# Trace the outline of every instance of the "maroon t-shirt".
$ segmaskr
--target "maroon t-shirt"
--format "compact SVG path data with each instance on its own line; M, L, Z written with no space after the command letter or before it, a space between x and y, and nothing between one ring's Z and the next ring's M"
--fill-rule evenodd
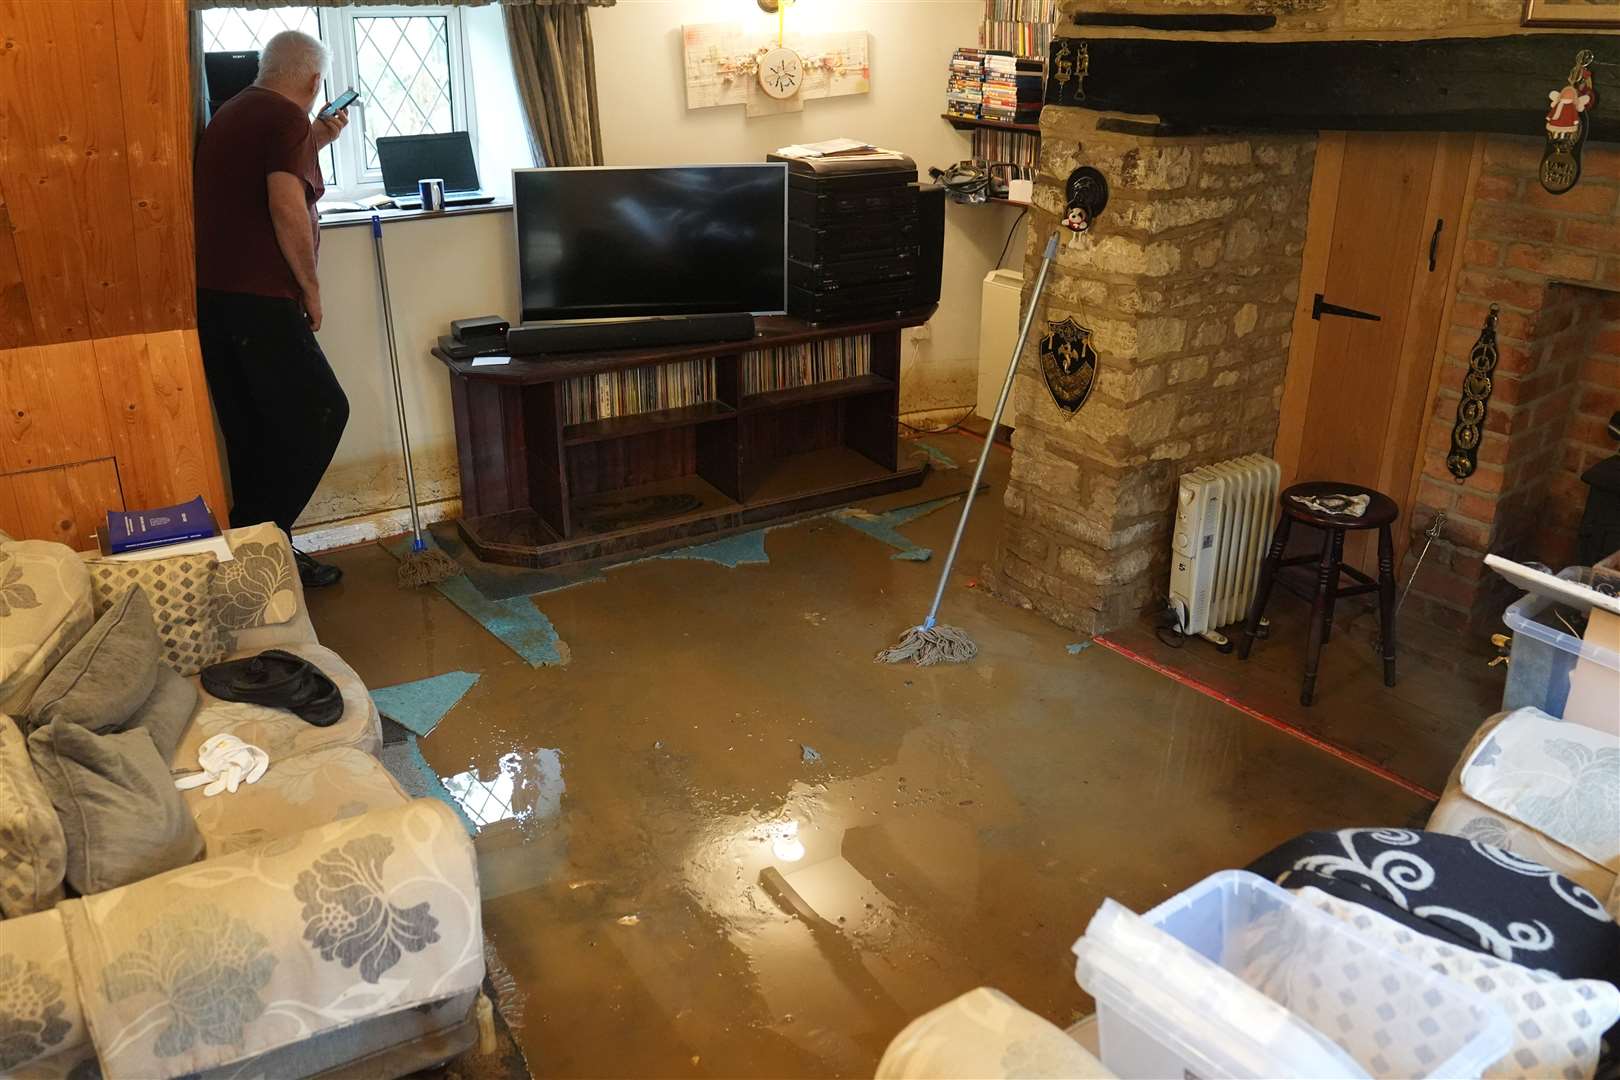
M302 293L277 241L268 205L267 177L273 172L286 172L303 179L312 233L318 251L319 241L317 201L325 191L310 119L300 106L273 90L251 85L224 104L206 127L196 152L194 192L197 276L198 288L297 299Z

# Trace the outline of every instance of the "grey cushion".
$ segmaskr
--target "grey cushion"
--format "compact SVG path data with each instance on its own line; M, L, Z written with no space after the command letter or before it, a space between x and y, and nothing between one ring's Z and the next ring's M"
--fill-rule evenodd
M29 752L61 822L67 846L67 883L81 895L116 888L195 861L203 851L203 840L172 781L166 760L145 727L101 735L60 717L29 735Z
M148 732L164 762L172 762L186 727L197 706L199 696L196 685L165 664L158 664L155 686L150 696L136 711L125 726L126 730L141 728Z
M161 648L147 597L141 589L132 587L108 608L85 635L48 674L30 701L26 719L29 730L43 727L58 719L96 731L116 730L153 694Z

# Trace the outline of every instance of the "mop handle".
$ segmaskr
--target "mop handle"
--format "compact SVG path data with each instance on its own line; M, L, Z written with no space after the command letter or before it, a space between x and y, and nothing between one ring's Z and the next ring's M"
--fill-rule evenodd
M1013 385L1020 359L1040 304L1049 269L1056 256L1058 234L1054 232L1047 243L1028 309L1024 314L1022 325L990 423L984 449L978 459L972 482L967 491L962 510L928 615L922 625L923 629L933 629L949 577L963 537L971 509L990 455L990 450Z
M384 253L382 229L380 215L374 213L371 218L375 258L382 301L394 396L404 455L405 474L414 545L419 551L422 544L420 519L418 511L405 404L404 402Z

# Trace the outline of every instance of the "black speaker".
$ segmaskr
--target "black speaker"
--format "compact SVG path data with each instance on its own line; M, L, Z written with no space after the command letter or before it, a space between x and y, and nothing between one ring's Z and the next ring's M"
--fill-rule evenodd
M259 53L255 51L236 52L205 52L204 57L204 75L208 98L210 118L227 101L252 84L256 80L259 63Z
M935 184L917 185L917 238L920 248L914 280L914 306L919 307L938 303L940 297L943 254L945 187Z
M508 354L515 356L629 349L700 342L748 340L755 335L754 318L749 313L655 317L618 320L565 320L525 323L507 330Z

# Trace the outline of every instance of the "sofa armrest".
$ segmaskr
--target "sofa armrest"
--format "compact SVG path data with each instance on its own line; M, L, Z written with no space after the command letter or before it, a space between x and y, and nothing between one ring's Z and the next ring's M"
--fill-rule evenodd
M28 1075L28 1067L88 1046L89 1037L60 913L54 909L0 921L0 1003L0 1026L5 1030L5 1038L0 1040L0 1076Z
M454 813L436 800L418 799L401 806L367 813L58 906L87 1023L105 1077L168 1077L228 1066L360 1021L439 1001L479 987L484 971L479 891L473 845Z

